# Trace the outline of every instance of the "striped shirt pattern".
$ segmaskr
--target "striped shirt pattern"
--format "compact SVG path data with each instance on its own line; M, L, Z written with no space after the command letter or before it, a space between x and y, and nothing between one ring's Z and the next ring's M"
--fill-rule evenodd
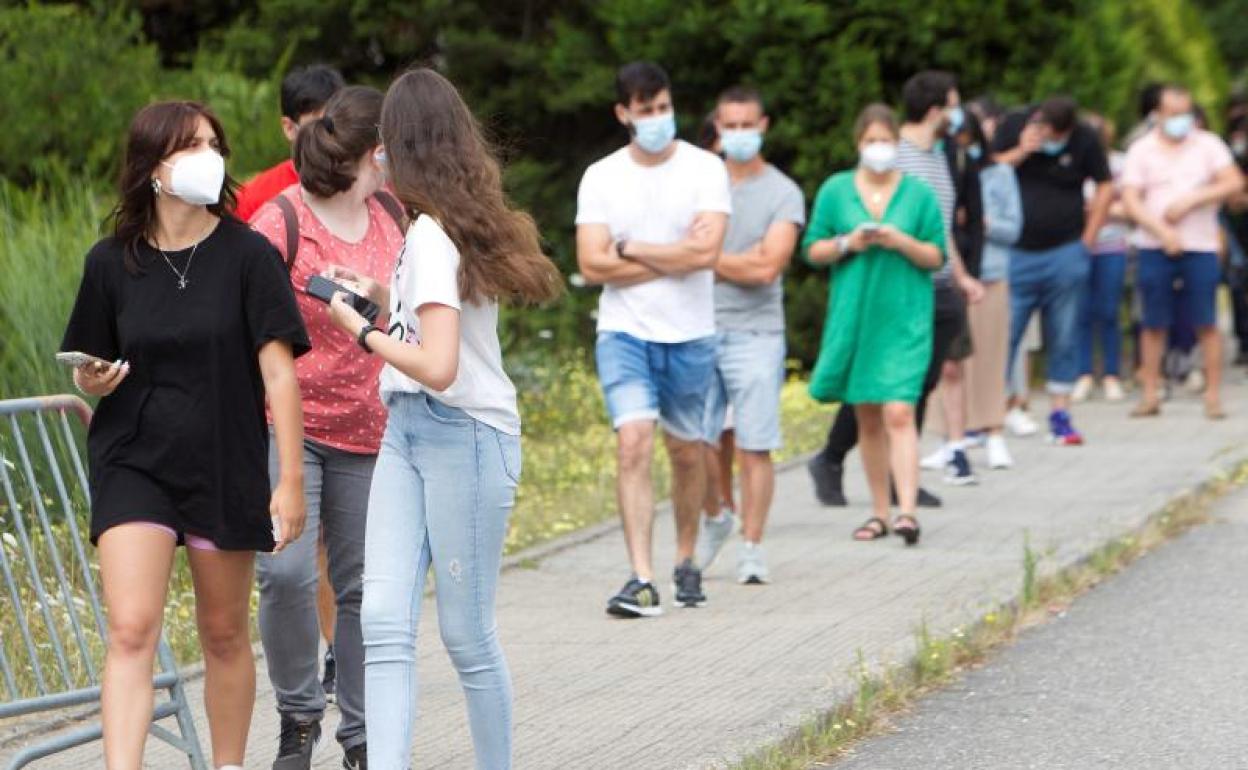
M953 244L952 229L956 204L956 192L945 156L938 143L934 143L930 150L925 151L903 138L898 144L897 167L902 173L913 176L927 183L936 194L946 229L945 235L947 244ZM933 276L934 283L938 285L950 285L952 281L952 262L947 258L943 265Z

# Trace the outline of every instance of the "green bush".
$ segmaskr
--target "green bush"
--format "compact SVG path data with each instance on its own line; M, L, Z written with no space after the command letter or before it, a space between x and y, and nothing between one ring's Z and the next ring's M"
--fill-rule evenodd
M0 175L25 185L65 167L86 174L94 181L113 179L120 142L132 114L150 99L160 72L156 48L142 40L140 16L119 11L94 15L73 7L34 5L0 9L0 114L6 117L0 136Z

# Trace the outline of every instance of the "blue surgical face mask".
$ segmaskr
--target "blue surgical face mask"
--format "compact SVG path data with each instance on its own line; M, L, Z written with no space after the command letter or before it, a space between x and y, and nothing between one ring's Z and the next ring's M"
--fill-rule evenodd
M972 144L967 147L967 155L974 161L979 161L982 156L982 147L978 144Z
M1042 143L1041 148L1042 152L1050 156L1056 156L1061 154L1066 147L1066 140L1047 140Z
M384 148L378 147L373 154L373 160L378 167L381 174L383 185L388 178L387 154Z
M756 129L724 130L720 136L721 147L725 155L729 160L739 163L745 163L751 161L758 155L763 143L762 133Z
M947 133L952 136L958 133L962 128L965 122L965 114L962 106L955 106L947 110Z
M635 139L639 147L644 151L650 154L658 154L663 152L675 138L676 128L674 113L668 112L663 114L632 121Z
M1166 118L1162 123L1162 130L1169 138L1181 141L1187 137L1195 126L1195 119L1193 114L1189 113L1178 114Z

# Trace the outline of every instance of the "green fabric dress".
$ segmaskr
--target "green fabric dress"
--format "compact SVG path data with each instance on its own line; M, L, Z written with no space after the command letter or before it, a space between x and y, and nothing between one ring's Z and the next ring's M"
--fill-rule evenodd
M866 403L917 402L931 354L933 315L933 288L931 272L917 266L899 252L873 246L831 266L828 309L819 354L809 386L810 395L820 402ZM803 255L816 241L849 233L862 223L874 220L857 191L852 170L831 176L821 187L814 202L809 225L802 240ZM903 175L880 221L917 239L945 249L944 228L936 195L922 180Z

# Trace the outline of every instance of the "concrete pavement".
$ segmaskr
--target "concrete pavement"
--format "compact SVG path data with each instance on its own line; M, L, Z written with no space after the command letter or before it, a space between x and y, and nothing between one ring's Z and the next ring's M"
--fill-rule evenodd
M511 569L502 576L499 626L516 685L516 768L584 768L648 770L719 767L788 733L811 715L843 701L853 685L848 672L860 652L870 661L895 662L910 656L915 626L923 619L938 633L969 622L997 603L1014 598L1020 588L1024 532L1052 566L1069 564L1112 536L1134 528L1167 501L1248 455L1243 432L1248 396L1241 374L1232 374L1226 390L1231 419L1216 423L1202 419L1199 400L1172 402L1159 420L1128 420L1129 404L1092 403L1078 408L1075 418L1090 442L1082 448L1051 448L1040 437L1010 442L1018 465L1011 471L988 472L979 487L950 489L928 473L925 482L945 496L945 509L923 513L923 545L906 550L897 538L866 544L851 542L850 531L868 515L862 472L855 466L847 471L850 509L824 509L814 502L804 467L781 474L767 542L773 585L741 588L732 581L732 551L708 573L706 608L668 611L661 619L614 621L604 613L605 601L628 576L622 539L616 531L544 557L532 568ZM433 603L426 601L419 658L421 688L413 768L471 768L473 762L462 696L438 637ZM267 768L275 751L277 719L262 667L247 768ZM656 523L656 551L663 599L670 603L673 536L670 517ZM43 768L99 767L98 743L38 764ZM149 741L147 767L185 767L163 746ZM318 751L316 768L339 767L340 752L329 740ZM201 710L198 725L207 746L207 729ZM337 715L331 712L324 727L330 736ZM0 747L0 762L13 749Z
M1075 603L1064 616L1029 632L995 659L919 704L914 713L899 720L895 733L861 743L848 759L822 766L834 770L929 770L977 768L1000 770L1094 770L1102 767L1139 770L1248 768L1248 732L1244 731L1245 687L1248 676L1248 614L1245 610L1244 554L1248 551L1248 490L1239 490L1215 506L1215 522L1192 531L1146 557Z

